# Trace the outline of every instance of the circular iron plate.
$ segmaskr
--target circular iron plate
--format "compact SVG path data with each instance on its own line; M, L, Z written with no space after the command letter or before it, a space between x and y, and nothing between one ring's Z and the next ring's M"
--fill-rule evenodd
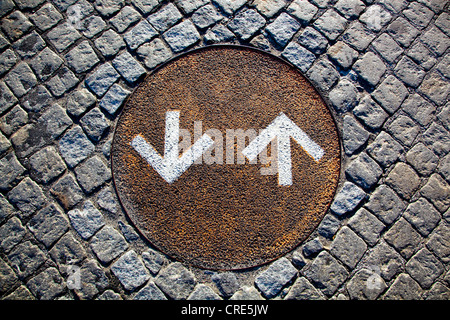
M201 268L223 270L248 268L274 260L298 246L318 225L330 205L338 183L340 167L340 143L335 123L326 104L317 91L297 69L280 58L251 48L235 46L211 46L186 53L167 63L145 78L126 102L115 131L112 149L112 167L115 186L122 204L132 222L153 245L171 257ZM261 175L262 163L250 164L247 158L243 164L232 164L225 164L226 129L265 129L281 112L285 114L326 152L317 162L296 142L291 138L292 186L278 185L278 175ZM217 129L223 134L224 164L193 164L174 183L168 184L130 144L137 135L143 137L162 156L164 152L166 111L179 110L179 126L194 135L194 121L202 121L203 134L209 129Z

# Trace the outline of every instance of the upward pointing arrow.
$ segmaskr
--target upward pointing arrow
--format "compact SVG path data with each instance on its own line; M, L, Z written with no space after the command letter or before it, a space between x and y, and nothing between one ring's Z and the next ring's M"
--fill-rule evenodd
M291 159L290 136L317 162L324 154L324 150L316 143L302 130L282 112L241 152L251 161L254 160L260 152L262 152L271 141L275 138L277 138L278 150L278 181L279 185L287 186L292 185L292 166Z
M177 180L204 152L212 146L214 142L207 134L203 134L193 145L180 156L179 155L179 123L180 111L167 111L166 116L165 141L164 152L164 157L161 157L157 151L142 137L138 135L132 140L131 145L158 173L164 180L170 184Z

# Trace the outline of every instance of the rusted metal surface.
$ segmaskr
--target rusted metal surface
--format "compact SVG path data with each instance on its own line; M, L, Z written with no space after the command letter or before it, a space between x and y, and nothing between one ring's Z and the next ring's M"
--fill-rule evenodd
M340 168L340 145L336 127L328 108L318 93L298 70L277 57L249 48L230 46L213 46L190 52L171 61L147 77L126 102L116 128L112 149L112 164L115 186L122 204L133 223L152 244L171 257L202 268L213 269L240 269L262 264L282 256L300 244L318 225L329 206L336 191ZM194 138L194 121L202 121L203 133L210 128L221 130L225 149L225 134L227 129L265 129L282 111L326 151L320 161L315 161L296 143L291 140L293 185L279 186L277 175L260 175L261 164L226 164L223 154L224 164L194 164L174 182L169 185L129 144L138 135L142 136L163 156L164 151L166 111L180 110L180 128L189 130Z

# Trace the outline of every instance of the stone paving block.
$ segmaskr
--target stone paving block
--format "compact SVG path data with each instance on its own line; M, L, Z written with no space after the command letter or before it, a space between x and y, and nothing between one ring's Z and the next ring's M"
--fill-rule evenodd
M345 171L346 176L347 176L355 183L362 188L367 190L373 188L376 183L377 183L383 172L380 166L371 158L363 151L357 158L350 162Z
M156 30L160 32L164 32L171 27L181 20L182 16L179 11L173 3L170 3L160 9L156 12L150 15L147 19L150 23Z
M42 85L39 85L29 91L24 97L21 106L25 108L27 111L38 112L45 108L49 107L52 101L52 96L48 90Z
M322 243L321 242L319 237L317 237L307 242L303 245L302 251L304 256L309 258L309 257L317 255L318 253L324 249L324 247Z
M367 82L371 86L376 86L379 82L386 70L386 67L382 60L375 54L372 52L367 52L354 64L353 69L363 81Z
M129 91L125 89L121 86L117 84L113 84L106 94L104 96L101 101L100 100L99 106L105 110L111 115L114 115L120 107L126 98L130 93Z
M7 256L12 268L16 273L20 279L24 279L32 274L44 263L47 258L45 254L39 249L39 247L33 244L29 241L27 241L17 245Z
M235 35L225 26L221 24L217 24L206 32L205 36L205 40L207 44L225 42L229 41L235 38Z
M204 29L209 27L221 20L223 19L223 16L217 11L213 5L209 4L208 4L195 11L191 18L193 23L200 29Z
M313 25L330 40L336 40L339 35L344 31L347 23L346 19L339 15L336 11L332 9L328 9L325 13L316 20Z
M69 228L69 224L66 218L64 217L62 212L53 203L38 211L27 224L28 229L32 232L36 239L43 243L47 248L51 247Z
M372 94L372 96L387 112L391 114L395 112L399 108L401 104L408 94L407 88L395 77L390 74L378 87Z
M211 279L219 291L220 295L226 298L233 296L238 290L239 288L239 283L237 278L235 274L230 272L222 272L218 273L215 273L211 278Z
M427 126L434 118L435 112L435 108L432 104L428 102L418 94L414 94L409 96L403 103L401 107L409 116L423 126Z
M157 38L150 42L151 43L146 43L139 47L136 51L138 55L144 62L144 64L147 68L152 69L171 58L172 54L171 50L167 47L161 39ZM208 32L205 36L205 40L209 39Z
M87 77L85 81L88 88L92 91L99 97L104 95L113 84L120 76L119 74L110 63L104 63L91 75Z
M255 284L258 289L262 292L264 296L270 299L274 297L279 294L282 288L296 276L297 271L293 265L285 258L282 258L272 263L266 270L265 270L257 275L255 279Z
M134 228L129 225L124 223L121 221L118 222L118 223L120 231L128 242L131 243L136 241L140 238L138 234L134 230Z
M13 187L16 182L20 181L22 175L26 170L17 159L14 153L12 152L0 159L0 190L4 191L8 190ZM9 148L10 144L8 147Z
M443 33L437 28L436 27L432 27L427 31L420 36L420 40L434 53L439 56L441 56L447 49L450 45L450 38Z
M326 214L324 218L322 220L317 229L319 234L324 237L330 239L331 239L338 230L340 225L340 222L338 218L331 214Z
M408 116L400 115L392 122L387 126L388 131L397 139L407 146L411 146L419 133L420 129Z
M394 164L403 153L404 151L403 147L388 134L383 130L367 148L367 151L371 157L375 159L382 167L387 168L391 165Z
M15 65L18 60L17 56L16 55L13 50L9 49L6 50L6 51L1 54L0 55L0 75L2 75L6 73Z
M437 64L436 69L439 72L445 77L448 79L450 79L450 55L445 55L443 59Z
M360 188L354 184L350 182L345 182L341 190L337 194L330 208L332 212L339 216L341 216L355 209L362 200L366 197L366 193Z
M405 11L403 9L403 13L410 22L420 29L424 28L428 25L434 14L433 11L432 11L425 6L417 2L412 2Z
M383 222L388 225L393 223L403 211L406 207L405 205L395 192L392 189L385 185L381 185L372 193L368 202L364 205L368 209L373 213Z
M342 131L342 139L344 150L347 155L352 155L356 151L362 147L367 141L369 137L369 131L365 130L363 126L359 124L359 122L349 115L345 115L343 120Z
M86 18L81 21L78 30L81 31L84 36L91 39L97 35L104 30L107 26L105 22L104 22L102 18L96 15L93 15Z
M11 146L11 144L9 140L0 132L0 155L1 155L7 151ZM0 128L2 127L2 123L0 122ZM1 122L2 119L0 119Z
M97 300L123 300L121 296L117 293L110 289L107 290L102 293L102 294L97 297Z
M354 268L363 255L367 248L366 243L359 237L348 227L344 226L337 234L331 245L330 249L330 253L337 258L347 266L352 269Z
M351 67L356 60L358 56L358 52L350 47L342 41L338 41L333 46L329 47L327 52L328 56L332 61L336 63L341 67L347 69Z
M100 207L112 213L116 213L118 211L119 205L118 201L116 199L113 194L115 192L109 187L104 187L97 195L97 202Z
M155 282L160 289L171 298L177 300L186 299L194 289L197 281L193 273L187 269L179 262L176 262L171 264L162 270L155 279Z
M128 27L138 21L141 17L141 16L138 11L131 6L126 6L121 9L121 11L112 18L110 20L111 23L119 33L123 33Z
M55 76L46 82L47 86L54 96L59 97L77 85L79 81L77 77L64 65L57 71Z
M15 6L15 5L12 0L6 0L2 1L2 6L0 8L0 17L2 17L11 11Z
M214 3L220 7L220 9L229 15L233 14L234 13L244 5L247 1L245 0L237 0L233 1L223 0L213 0Z
M80 269L80 283L81 285L79 289L75 289L77 296L84 300L88 300L93 298L97 294L103 290L108 286L108 279L105 273L95 260L91 259L84 262Z
M174 52L179 52L191 46L196 43L200 40L200 35L197 30L193 24L190 20L186 20L176 25L164 33L163 36L164 39L169 45Z
M78 181L85 192L90 193L95 189L104 184L107 180L111 179L111 175L110 168L108 168L100 158L99 156L95 155L94 156L85 161L79 165L75 169L75 173Z
M90 138L94 141L99 141L105 131L109 126L109 124L106 118L102 112L97 108L93 108L80 119L80 123L84 130Z
M434 231L433 231L426 244L426 247L430 250L443 262L447 264L450 262L450 225L448 222L442 221Z
M53 139L58 137L73 123L66 113L64 109L57 104L55 104L46 110L38 120L37 122L41 128L45 129L47 134Z
M73 236L70 231L63 235L59 240L52 248L49 252L52 258L58 263L60 267L69 267L73 265L77 265L81 263L86 257L86 252L84 248Z
M365 241L371 246L374 246L378 241L381 233L385 227L385 225L366 209L360 208L353 217L350 218L348 222L348 226L353 230Z
M369 269L364 268L356 272L351 279L347 282L346 288L349 294L351 300L373 300L377 299L387 286L382 277L374 271Z
M347 19L353 19L359 17L359 15L363 12L366 7L364 3L362 1L358 0L338 0L335 6L336 10L340 13Z
M328 44L328 40L322 35L318 31L311 27L306 27L300 35L297 41L303 46L307 48L310 51L316 54L322 54L326 49ZM271 23L268 28L273 25Z
M72 115L77 117L82 114L96 102L95 96L86 89L82 88L84 89L77 90L71 93L67 100L66 109L68 113Z
M29 16L31 20L37 27L43 31L45 31L49 29L58 23L63 17L55 7L50 3L46 3L38 10L33 14Z
M93 49L90 45L88 41L83 41L69 52L65 57L68 64L76 73L80 73L85 72L93 68L99 61L99 60Z
M125 289L130 291L134 290L146 282L150 277L150 276L142 261L140 260L135 251L131 250L123 255L112 265L111 270L118 279Z
M175 0L176 5L186 14L190 14L191 13L202 6L208 3L210 1L206 0Z
M145 286L134 295L133 300L167 300L167 299L163 292L157 287L153 281L149 281Z
M3 195L0 194L0 223L3 223L7 218L11 216L15 213L15 209L14 208Z
M40 186L28 177L26 177L14 188L8 193L8 197L9 201L17 207L21 212L21 217L27 217L31 215L36 211L44 207L46 202L46 198Z
M37 32L33 31L32 33L28 35L23 37L14 43L13 47L16 53L18 53L21 58L26 59L30 58L34 56L46 46L45 42Z
M344 42L345 42L356 50L361 51L365 50L369 45L375 37L375 35L361 23L358 21L354 21L346 30L343 34L342 38Z
M328 60L324 59L320 59L315 62L312 67L308 70L307 75L311 81L317 85L320 90L327 91L339 80L339 73L335 68Z
M9 266L9 265L0 258L0 293L4 293L10 290L16 283L18 279L14 272Z
M125 43L122 37L115 32L111 28L105 32L101 36L94 40L94 43L97 49L106 57L111 57L115 55L122 49L125 47Z
M288 7L286 10L287 12L298 19L303 23L301 24L306 24L312 20L312 19L318 11L318 8L306 0L294 0Z
M390 63L392 63L403 53L403 49L395 42L393 38L386 33L382 33L377 39L372 42L372 44L376 51L385 59Z
M284 0L254 0L253 3L258 11L263 15L268 18L272 17L277 14L280 10L288 4L288 1Z
M143 20L134 27L124 35L124 39L130 49L134 50L144 43L149 41L158 35L158 32L145 20Z
M67 174L61 178L55 183L50 191L59 201L63 207L67 210L71 208L83 199L83 193L81 189L75 180L70 174Z
M131 0L131 3L141 12L146 15L153 11L160 3L162 1L158 0Z
M271 23L267 25L265 29L270 36L274 39L276 43L282 47L284 47L301 27L300 23L295 19L286 13L283 12ZM319 38L320 34L313 35L314 40L310 39L310 41L318 41L320 42ZM300 45L305 41L299 40ZM314 52L314 50L311 50L311 47L305 46L309 49ZM327 41L323 38L322 43ZM326 42L325 44L321 44L322 46L326 46Z
M29 31L33 25L24 14L20 11L16 10L7 16L3 18L2 17L1 28L7 36L11 41L16 41Z
M436 63L436 59L433 53L431 53L429 49L421 42L417 41L410 48L406 53L408 57L409 57L415 62L419 65L426 70L428 70L432 68L435 64Z
M335 293L338 288L347 278L349 274L347 270L332 256L326 251L322 251L313 261L311 264L305 267L306 269L302 271L308 280L309 280L327 296L331 296Z
M240 39L244 40L248 40L264 26L266 22L265 19L256 11L251 9L238 13L228 24L228 28L236 34Z
M115 58L112 62L112 64L117 71L122 75L127 82L132 83L136 82L140 77L146 73L145 69L137 62L129 52L125 52Z
M436 155L423 144L418 142L414 147L410 149L406 155L406 159L408 163L412 165L422 176L429 176L434 170L437 167L439 159Z
M75 126L75 127L67 131L62 137L59 142L59 149L64 159L68 165L72 168L76 166L80 162L85 159L94 151L95 147L85 135L82 130L80 126Z
M417 36L421 32L418 30L405 19L403 17L399 17L395 20L388 26L387 31L392 37L397 42L404 47L409 47L409 46Z
M62 159L59 155L56 150L52 145L48 147L44 148L35 153L30 157L29 162L33 176L37 181L46 184L60 175L64 172L66 168Z
M120 233L110 226L105 226L99 231L95 234L91 240L90 246L99 260L103 263L109 263L118 256L128 249L128 245L126 241Z
M398 276L394 282L389 288L382 298L385 300L418 300L420 297L423 291L418 283L408 275L403 273Z
M95 0L94 4L95 8L99 13L105 17L108 17L114 14L120 10L125 4L125 0Z
M450 15L446 12L442 12L438 17L435 22L435 25L448 36L450 36Z
M28 64L24 62L20 62L6 75L5 80L6 83L11 89L14 93L19 98L23 96L32 88L38 83L36 77L31 69Z
M440 213L424 198L419 198L418 200L410 204L404 212L403 217L409 222L425 237L436 227L438 223L441 219Z
M430 148L433 152L439 156L443 156L450 151L450 135L448 131L441 125L435 122L433 122L427 130L423 134L423 140L424 144Z
M304 277L299 277L294 283L290 289L288 293L284 299L287 300L324 300L325 296L318 290Z
M448 287L444 285L439 282L436 282L430 289L430 290L424 293L421 298L424 300L449 300L450 298L450 291Z
M446 181L438 174L434 173L429 179L427 183L421 188L420 193L422 195L433 203L434 206L442 213L446 211L450 205L450 200L449 196L450 191L450 187Z
M99 210L94 206L90 200L87 200L83 205L82 209L74 209L68 212L68 214L71 223L74 228L79 234L83 239L88 239L96 233L99 229L105 225L104 221L103 216Z
M23 226L20 220L16 217L12 217L0 227L0 247L3 252L7 253L13 249L16 245L20 243L27 233L26 229Z
M385 181L387 185L393 188L399 195L408 200L411 198L419 186L420 184L420 179L416 172L408 165L402 162L398 162L395 166L389 173Z
M417 88L423 79L425 75L425 71L421 68L408 57L403 57L397 64L394 70L396 76L406 84L414 88Z
M186 300L222 300L219 295L212 290L209 286L202 284L198 284L193 291Z
M148 250L142 253L142 257L144 264L149 271L154 275L155 275L159 272L163 265L167 260L161 253L150 248Z
M78 0L54 0L53 2L61 11L65 11L68 7L75 3Z
M409 259L418 249L418 246L422 239L422 238L405 219L401 217L384 235L385 241L394 247L405 259Z
M450 85L448 80L441 76L438 72L434 70L425 77L423 81L418 90L418 91L437 104L441 105L447 101L448 94L450 89Z
M316 58L314 54L294 41L291 41L286 47L282 53L282 56L290 62L297 67L304 73L308 70L315 60Z
M63 293L66 287L64 280L61 276L56 268L51 267L45 270L32 278L27 282L27 286L30 290L38 299L43 300L51 300Z
M81 38L81 34L74 28L68 23L61 23L50 30L47 34L47 36L51 43L53 44L57 51L61 53L63 51L71 45L77 40Z
M0 82L0 113L2 113L8 109L12 106L18 101L11 91L4 82Z
M405 261L397 251L389 245L382 239L380 240L373 249L369 249L366 254L362 259L359 265L366 269L374 271L381 276L384 280L389 281L396 275L401 271L404 270Z
M230 299L231 300L264 300L256 288L247 286L243 286L237 291L233 295Z
M359 20L365 24L370 30L377 32L381 30L392 18L392 15L380 5L374 4L367 8L364 13L360 16Z

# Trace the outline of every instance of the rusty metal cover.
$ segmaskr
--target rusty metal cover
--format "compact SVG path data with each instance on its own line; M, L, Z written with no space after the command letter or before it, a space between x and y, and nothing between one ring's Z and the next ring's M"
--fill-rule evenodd
M178 56L145 78L126 102L115 131L112 149L112 165L114 181L121 203L133 223L154 246L175 259L206 269L240 269L255 266L274 260L298 246L318 225L331 203L338 183L340 167L340 143L335 123L326 104L317 91L297 69L280 58L251 48L236 46L210 46ZM245 146L239 140L248 135Z

